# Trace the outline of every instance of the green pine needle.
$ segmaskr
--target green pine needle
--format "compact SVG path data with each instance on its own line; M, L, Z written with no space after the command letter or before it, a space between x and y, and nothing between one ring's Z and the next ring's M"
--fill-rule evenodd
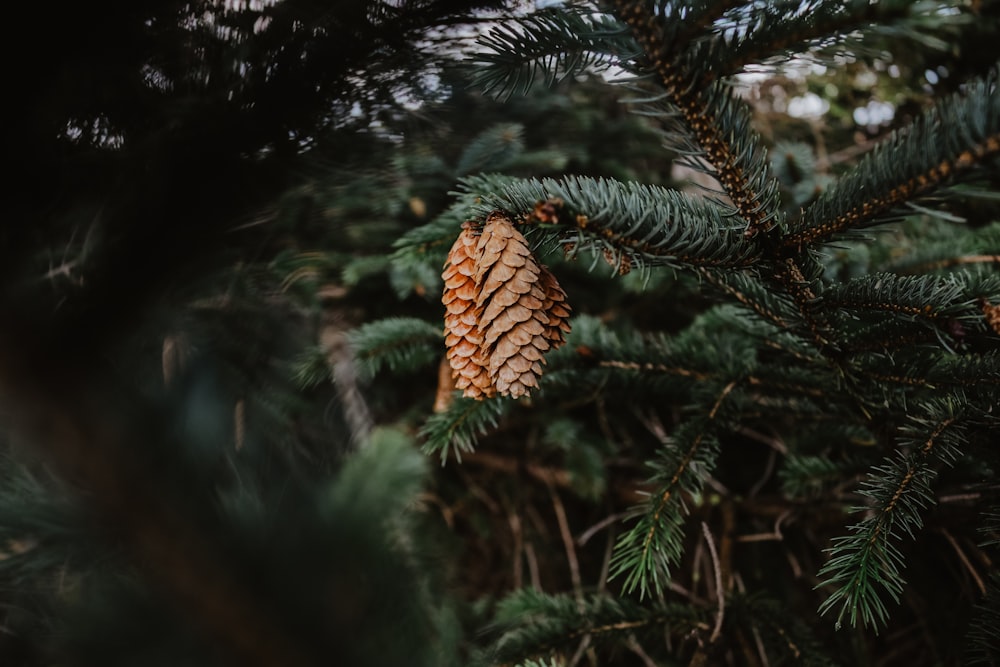
M371 378L384 368L397 372L412 371L428 365L439 359L443 352L441 328L424 320L417 318L394 317L367 323L350 332L349 340L365 376Z
M420 437L424 440L423 451L428 454L438 454L443 465L451 455L460 462L462 452L472 452L478 442L478 437L497 425L501 417L507 412L513 401L497 398L478 401L470 398L456 398L444 412L434 414L428 418L420 432Z

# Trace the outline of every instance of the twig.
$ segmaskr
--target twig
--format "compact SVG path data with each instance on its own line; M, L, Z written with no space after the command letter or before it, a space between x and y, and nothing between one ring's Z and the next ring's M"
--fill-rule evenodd
M961 561L972 577L975 581L980 591L980 595L986 596L986 587L984 582L955 539L946 528L941 528L940 531L951 545L958 555Z
M748 497L755 497L760 491L771 477L774 470L777 454L777 450L772 449L769 454L764 472L761 477L751 488L748 493Z
M763 667L768 667L769 663L762 639L756 623L752 623L751 626L752 633L754 638L757 650Z
M909 267L904 272L914 274L921 273L968 264L987 263L993 263L1000 264L1000 255L971 255L963 256L953 257Z
M515 512L511 511L508 515L508 523L510 524L512 535L514 541L513 548L514 557L513 562L513 584L515 589L520 589L523 584L523 566L521 560L521 554L524 549L523 535L520 518Z
M590 645L592 636L588 633L583 637L569 662L567 663L567 667L575 667L583 657L587 649Z
M952 494L938 497L937 501L939 504L956 502L977 501L982 498L982 494L978 492L971 492L973 493Z
M449 529L454 529L454 512L448 504L441 498L435 494L428 492L423 492L417 496L417 500L423 505L431 504L438 508L443 519Z
M537 558L531 541L524 543L524 549L525 559L528 565L529 572L532 585L536 590L541 591L543 590L540 577L540 573Z
M590 527L582 533L576 539L576 544L581 547L585 545L596 533L609 526L614 524L628 516L628 513L617 513L609 516Z
M634 636L630 635L627 642L627 646L633 653L639 657L646 667L657 667L657 663L646 653Z
M760 658L760 664L766 667L769 663L760 633L756 623L751 622L751 628L758 654ZM736 590L741 594L745 594L746 588L741 576L736 572L733 577ZM749 652L749 647L744 646L744 650L746 655L748 664L751 662ZM745 643L745 639L742 643Z
M463 464L476 465L495 470L512 474L523 472L544 483L568 489L571 485L571 477L568 471L530 463L523 463L517 459L504 457L493 453L482 451L477 451L463 454L462 459Z
M555 513L561 536L565 549L570 570L571 580L578 603L582 611L583 601L582 582L580 573L579 564L572 535L570 531L564 505L553 487L549 484L548 489Z
M785 554L793 573L794 579L799 579L803 576L803 572L802 568L794 554L790 550L786 550Z
M740 427L737 431L739 434L766 445L776 452L787 455L788 451L787 447L780 438L766 435L748 427Z
M762 533L742 535L735 538L735 542L783 541L783 535L781 531L781 525L785 519L792 515L792 510L787 510L778 516L775 522L773 531L769 533Z
M722 576L720 564L713 537L706 523L702 521L702 528L713 564L717 602L718 606L714 628L709 638L709 643L714 643L718 638L721 632L724 615L725 594L722 587Z
M719 564L717 576L720 582L724 586L725 592L731 591L732 583L733 539L733 534L735 530L735 512L733 503L727 501L722 503L720 507L722 518L722 523L718 549L719 555Z
M602 565L597 588L598 593L604 593L606 589L608 576L613 549L615 541L615 531L613 527L608 533Z
M472 478L460 468L456 468L466 488L471 494L482 502L489 509L492 514L500 514L501 510L500 506L478 485L474 482Z
M703 605L707 604L707 601L675 582L671 581L668 585L669 590L686 598L696 605Z

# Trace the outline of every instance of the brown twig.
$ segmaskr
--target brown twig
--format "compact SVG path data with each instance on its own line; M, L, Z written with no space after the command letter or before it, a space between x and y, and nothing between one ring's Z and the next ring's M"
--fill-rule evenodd
M574 542L569 526L565 508L558 494L550 484L548 490L553 506L559 528L561 538L566 552L574 593L581 608L583 600L582 583L579 565Z
M576 539L576 545L583 547L595 534L603 529L616 523L627 517L629 513L626 512L613 514L593 525L579 535Z
M958 543L946 528L941 527L939 531L947 540L957 554L963 565L970 574L976 583L981 595L986 596L986 586L983 580Z
M710 531L706 523L702 522L702 531L706 541L711 558L715 579L715 586L717 602L717 612L714 626L711 634L709 638L709 643L714 643L720 635L724 616L725 594L722 581L722 572L714 540Z

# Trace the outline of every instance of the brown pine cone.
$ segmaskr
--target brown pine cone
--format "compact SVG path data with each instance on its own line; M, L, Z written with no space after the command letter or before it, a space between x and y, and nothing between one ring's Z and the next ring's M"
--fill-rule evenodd
M537 386L537 379L542 373L543 353L551 347L544 335L550 319L544 310L545 292L539 280L541 271L524 238L504 213L493 213L488 217L476 250L479 260L476 277L479 288L476 304L482 308L479 329L482 335L482 345L489 361L489 374L498 393L518 398Z
M450 250L442 275L445 284L442 299L446 308L444 333L446 340L447 358L452 370L456 388L462 390L465 396L478 399L492 396L496 393L488 369L488 360L482 347L482 335L479 329L480 314L482 309L476 302L477 286L475 276L478 239L470 229L464 229Z
M445 285L442 301L446 307L445 330L448 365L456 387L468 397L482 399L499 393L517 398L537 387L546 351L562 345L569 330L570 309L564 292L553 274L537 263L524 237L504 212L495 212L489 215L478 238L466 225L451 249L442 275Z
M543 335L549 342L552 349L558 349L565 341L565 335L571 331L571 326L568 320L571 313L571 308L567 301L566 293L559 284L555 276L542 264L540 275L540 284L545 295L545 300L542 307L549 320Z

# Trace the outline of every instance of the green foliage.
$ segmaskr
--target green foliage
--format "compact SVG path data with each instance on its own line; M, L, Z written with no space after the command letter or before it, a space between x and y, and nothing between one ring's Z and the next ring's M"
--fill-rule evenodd
M159 491L160 508L178 525L160 526L160 516L145 516L146 539L156 541L165 527L177 543L159 544L149 563L129 564L134 546L129 540L108 541L92 513L81 510L78 492L41 475L31 476L8 458L0 504L4 528L0 576L5 591L19 591L6 602L19 604L19 613L8 617L8 628L22 637L35 639L46 659L84 664L218 664L210 658L222 649L237 652L243 649L220 640L231 602L242 601L241 621L258 625L265 642L284 642L285 656L313 660L333 649L352 664L458 664L453 608L436 591L439 585L425 540L421 536L415 500L426 484L428 465L405 433L377 428L365 446L335 475L319 482L292 475L254 478L261 465L254 452L244 450L221 471L204 460L189 459L180 468L145 480ZM163 595L174 603L176 591L160 587L172 580L169 569L194 565L180 576L199 579L199 599L219 613L209 631L193 632L189 613L164 604ZM214 580L204 578L212 563L224 565ZM124 636L106 631L115 620ZM233 470L240 482L234 483L224 470ZM186 553L192 539L200 553ZM358 587L359 579L373 577L367 586ZM214 503L191 502L212 495ZM148 567L166 568L150 576Z
M1000 104L995 93L995 77L971 82L964 93L943 101L922 115L904 131L898 131L869 152L853 171L824 192L791 228L784 242L788 245L840 237L865 227L900 218L903 205L920 202L923 195L936 191L953 179L974 176L976 164L989 164L1000 150L996 137L1000 129Z
M384 368L397 372L412 371L432 363L440 357L439 348L442 336L440 328L418 318L389 318L365 324L352 331L349 337L356 359L361 362L364 374L370 379Z
M456 174L463 175L488 170L496 170L504 168L523 151L523 126L516 123L511 124L499 124L486 130L475 138L465 147L456 167Z
M832 557L819 573L823 585L834 586L834 591L820 607L821 614L836 610L838 627L846 615L852 625L883 626L889 613L883 600L887 596L898 602L905 583L901 571L904 565L904 555L895 544L904 534L912 539L922 525L921 513L935 500L930 485L937 473L934 463L951 463L959 456L960 446L964 441L961 417L953 414L950 406L938 405L925 408L925 416L912 418L913 424L900 430L900 454L874 468L859 492L871 505L856 510L870 510L869 514L862 522L851 527L851 535L836 539L831 547Z
M969 643L966 653L967 665L994 665L1000 657L1000 602L1000 575L994 573L991 577L983 601L975 607L973 619L970 624L967 638Z
M595 642L609 642L620 636L636 635L643 637L668 634L681 636L697 624L701 618L682 605L658 603L640 606L628 600L604 595L595 595L580 599L567 595L552 595L526 588L511 594L499 603L496 616L497 630L503 630L503 636L496 646L493 659L500 662L516 660L561 649L564 650L588 636Z
M836 461L823 456L797 455L788 455L779 474L782 481L782 489L785 494L793 498L804 498L819 497L831 487L842 482L846 478L861 471L861 467L854 461Z
M445 411L429 417L420 432L420 436L424 439L424 451L429 454L438 454L443 464L451 456L460 462L462 451L473 451L479 436L498 424L499 420L508 410L511 402L503 399L493 399L480 401L464 398L456 398Z
M109 71L70 85L78 56L112 64L78 40L60 42L48 68L33 72L31 133L46 139L11 154L36 182L19 199L46 203L9 216L41 224L4 236L0 380L11 427L0 491L0 662L15 664L205 664L232 651L240 664L284 664L255 648L294 645L319 664L875 664L997 659L996 488L1000 361L997 174L1000 132L994 65L1000 6L997 2L621 0L614 3L491 3L499 12L477 15L460 3L349 3L334 13L307 2L201 10L157 5L128 13L127 50ZM452 395L441 373L441 264L464 221L478 222L496 208L508 212L568 293L573 329L528 399L475 401ZM60 90L95 82L109 105L46 107ZM87 43L121 45L121 21L104 16ZM788 114L797 100L831 108L827 116ZM892 108L891 119L863 120L869 101ZM43 464L22 453L36 442L50 454Z
M732 631L748 630L759 638L772 664L799 664L820 667L832 667L839 664L828 656L822 644L802 619L794 617L778 602L772 599L737 595L727 600L727 606L735 620L728 623Z
M750 263L753 258L753 247L742 242L742 230L734 227L731 221L733 211L681 192L639 184L581 177L569 177L561 181L552 179L516 181L503 184L470 180L463 181L463 189L482 193L482 209L498 208L529 211L535 202L556 199L562 200L572 231L564 232L558 240L577 244L582 249L607 247L616 253L626 253L637 265L737 267ZM688 224L677 224L684 219Z
M549 358L550 367L524 419L533 424L557 406L573 400L613 410L599 426L603 435L617 434L653 472L643 488L650 501L628 513L633 520L618 537L606 571L624 593L638 592L644 601L664 595L689 556L688 513L707 514L706 487L726 464L736 434L775 433L782 491L792 503L825 503L835 508L863 499L865 517L829 546L830 559L819 570L825 597L819 608L854 626L883 627L903 592L907 554L901 542L918 533L937 495L933 486L944 468L968 456L969 444L995 425L997 333L987 325L983 310L1000 296L995 270L995 222L981 216L970 230L953 226L962 216L960 193L988 187L999 145L994 75L969 80L960 92L931 104L839 175L827 170L812 138L782 140L769 152L755 126L753 110L724 77L749 68L777 71L802 52L817 62L840 63L846 53L876 60L885 40L908 40L939 49L972 24L969 15L948 3L618 3L612 11L583 4L547 10L494 31L478 57L479 85L503 96L526 91L537 74L550 83L610 58L634 76L626 85L638 93L632 107L657 125L674 156L715 179L706 196L659 185L581 175L525 178L494 173L462 177L454 209L425 229L446 238L462 219L477 219L498 208L512 213L539 254L555 255L556 269L584 285L569 300L600 313L593 300L605 260L614 274L624 266L639 272L636 295L656 294L658 270L688 271L722 307L699 304L679 322L649 314L639 327L637 312L577 316L567 347ZM546 433L580 430L588 422L559 420L546 427ZM865 236L864 229L905 219L892 235ZM776 647L790 626L786 618L771 636ZM639 302L663 309L667 295ZM446 431L439 415L425 435ZM666 427L657 400L672 408ZM583 16L610 29L587 30ZM623 39L614 46L599 41L610 35Z
M682 554L683 494L694 495L700 494L705 475L714 468L719 445L709 430L710 424L706 421L686 422L664 447L660 458L649 463L655 472L652 477L656 490L638 522L620 538L616 546L611 572L611 577L624 576L623 587L627 593L638 589L642 597L658 593L664 589L671 578L671 568L677 564Z
M538 77L548 85L587 71L606 69L623 57L634 55L638 48L624 31L623 26L609 16L571 8L567 10L541 11L527 16L509 19L479 38L478 43L487 50L477 55L478 64L473 79L475 85L498 98L505 99L514 94L525 94Z

